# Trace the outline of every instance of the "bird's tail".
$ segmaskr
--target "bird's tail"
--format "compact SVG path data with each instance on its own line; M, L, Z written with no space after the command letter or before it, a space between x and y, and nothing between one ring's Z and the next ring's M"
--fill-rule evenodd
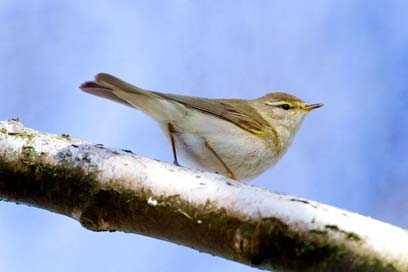
M161 97L154 93L140 88L132 85L120 79L108 74L102 73L96 75L95 81L90 81L83 83L79 88L85 92L111 100L131 107L135 107L143 110L143 105L146 100L155 100Z

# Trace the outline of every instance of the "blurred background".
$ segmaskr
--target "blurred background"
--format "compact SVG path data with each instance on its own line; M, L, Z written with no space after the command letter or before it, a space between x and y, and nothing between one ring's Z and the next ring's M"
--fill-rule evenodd
M353 211L408 229L408 91L408 38L407 1L269 1L211 1L207 0L141 1L68 1L36 0L26 1L0 0L0 120L18 117L28 127L56 134L67 133L72 137L112 147L132 150L136 154L171 162L172 156L170 146L154 122L142 113L79 91L78 86L99 72L108 72L146 89L214 98L255 98L272 91L289 92L311 103L325 103L325 107L312 112L306 119L292 146L278 165L253 181L254 185L318 201ZM83 229L75 220L42 210L0 201L0 271L257 271L252 268L170 243L138 235L119 233L96 233Z

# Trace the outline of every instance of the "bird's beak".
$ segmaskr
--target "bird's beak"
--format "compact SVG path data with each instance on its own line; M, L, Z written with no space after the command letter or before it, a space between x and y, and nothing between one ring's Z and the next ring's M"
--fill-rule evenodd
M305 105L303 109L307 111L309 111L313 110L317 108L319 108L323 106L324 106L324 104L320 104L320 103L318 104L313 104Z

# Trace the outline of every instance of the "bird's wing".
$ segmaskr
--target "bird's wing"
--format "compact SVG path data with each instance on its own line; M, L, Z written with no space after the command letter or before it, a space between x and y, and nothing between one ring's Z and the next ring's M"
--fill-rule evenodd
M233 99L208 99L204 98L162 93L154 92L154 94L161 96L165 98L179 103L183 105L220 118L230 122L251 133L256 134L262 134L269 125L256 110L243 100Z

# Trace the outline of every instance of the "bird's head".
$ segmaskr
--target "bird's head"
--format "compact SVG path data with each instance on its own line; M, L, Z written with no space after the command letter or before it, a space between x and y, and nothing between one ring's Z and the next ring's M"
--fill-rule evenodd
M260 113L270 125L278 129L284 128L293 136L296 132L300 126L305 116L311 111L315 109L323 106L323 104L307 104L302 100L292 95L278 92L279 93L270 93L266 95L255 100L255 104L256 103Z

